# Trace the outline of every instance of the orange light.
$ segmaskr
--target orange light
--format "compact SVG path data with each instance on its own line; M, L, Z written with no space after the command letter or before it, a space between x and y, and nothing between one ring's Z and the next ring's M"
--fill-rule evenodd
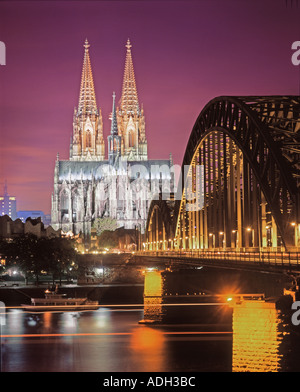
M279 321L276 308L274 303L267 303L263 301L248 301L243 305L236 305L233 309L233 320L232 324L233 332L232 355L232 371L257 372L274 372L280 370L280 353L279 349L281 341L280 333L277 331Z

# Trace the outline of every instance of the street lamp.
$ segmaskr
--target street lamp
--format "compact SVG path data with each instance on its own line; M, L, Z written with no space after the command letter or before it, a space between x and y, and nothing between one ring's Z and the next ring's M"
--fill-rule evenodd
M235 245L238 250L239 246L239 232L236 230L232 230L233 235L234 234L236 233Z
M225 250L226 248L226 240L225 233L221 231L220 230L219 234L221 237L221 241L219 242L222 242L222 246Z
M251 235L252 247L254 247L254 229L250 228L252 227L247 227L246 231L247 230L250 234L251 231Z
M295 230L294 234L295 238L295 244L296 248L298 246L298 242L300 237L300 224L295 223L297 222L292 222L291 225Z
M213 243L213 248L215 248L215 234L211 233L209 233L209 236L212 237Z

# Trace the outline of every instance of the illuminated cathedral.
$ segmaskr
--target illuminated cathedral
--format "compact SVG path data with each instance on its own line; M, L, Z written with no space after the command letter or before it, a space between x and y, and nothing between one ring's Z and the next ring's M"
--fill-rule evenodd
M52 195L51 224L54 229L61 229L65 233L70 232L78 234L90 235L92 227L96 219L110 218L116 221L117 226L127 229L137 228L143 232L145 228L148 210L151 200L160 192L173 192L172 158L161 160L149 160L148 157L144 110L139 103L135 78L130 41L126 43L126 55L122 91L119 107L116 106L116 96L113 92L110 134L107 138L107 157L105 151L106 145L103 132L103 123L101 110L97 105L88 41L86 40L84 46L84 56L78 106L74 111L73 120L73 132L70 144L70 155L68 160L59 160L59 153L55 162L54 177L54 189Z

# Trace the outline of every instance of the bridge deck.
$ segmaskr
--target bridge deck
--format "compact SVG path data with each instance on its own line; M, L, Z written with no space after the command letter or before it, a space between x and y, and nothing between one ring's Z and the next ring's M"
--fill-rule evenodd
M220 267L239 269L251 269L269 271L279 271L277 272L289 271L300 272L300 252L230 252L210 251L200 252L196 251L182 252L171 252L137 252L133 260L137 261L137 258L141 258L140 261L144 260L160 261L160 262L190 265L202 265Z

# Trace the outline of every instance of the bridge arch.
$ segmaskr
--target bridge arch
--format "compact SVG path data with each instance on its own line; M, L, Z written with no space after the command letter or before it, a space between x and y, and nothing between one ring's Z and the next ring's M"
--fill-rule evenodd
M165 195L161 193L151 201L148 213L146 228L146 232L145 241L143 245L144 250L166 250L174 248L174 232L173 228L174 226L173 222L174 204L174 195Z
M182 198L176 200L174 215L174 228L177 249L238 248L289 248L299 245L299 233L300 137L300 98L292 96L252 97L225 97L216 97L206 105L196 120L187 145L182 166L179 188L182 192ZM199 167L203 169L199 176ZM187 173L183 170L188 167Z

